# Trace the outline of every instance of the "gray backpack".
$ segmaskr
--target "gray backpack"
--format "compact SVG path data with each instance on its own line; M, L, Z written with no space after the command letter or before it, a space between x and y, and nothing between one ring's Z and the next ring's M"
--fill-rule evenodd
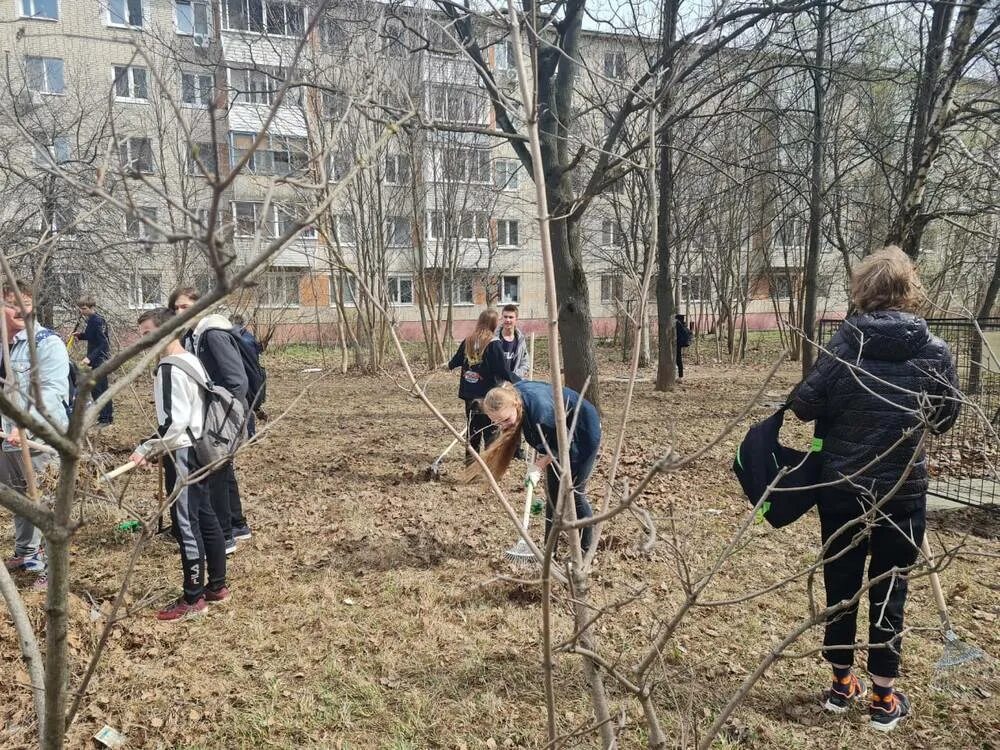
M204 466L221 462L228 458L247 440L247 416L244 404L223 387L214 384L183 360L178 359L167 363L178 368L194 381L202 392L205 406L203 431L201 438L195 438L191 435L193 446L200 462Z

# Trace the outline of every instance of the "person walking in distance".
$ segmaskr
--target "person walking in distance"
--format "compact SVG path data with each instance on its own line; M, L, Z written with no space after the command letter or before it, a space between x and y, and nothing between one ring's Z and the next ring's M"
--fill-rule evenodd
M85 318L85 328L73 334L74 338L87 342L87 355L81 362L91 369L96 369L110 358L110 349L109 329L105 318L97 312L96 299L90 295L84 295L77 301L78 312ZM109 400L100 411L97 424L99 428L110 426L113 421L113 402ZM98 400L108 389L108 379L107 375L96 382L91 393L94 400Z
M205 406L201 388L183 368L187 367L207 379L204 367L194 355L186 351L176 335L171 337L161 354L154 381L154 396L157 420L157 434L137 447L129 459L141 467L149 467L152 460L163 460L167 491L174 497L170 510L173 532L179 543L183 575L183 595L156 615L159 620L172 621L204 611L208 602L220 602L230 597L226 582L226 557L224 536L210 499L210 477L198 475L204 470L193 444L203 435ZM138 319L139 335L146 336L169 322L173 315L167 308L144 311Z
M957 419L960 405L956 370L947 344L929 332L927 322L912 312L923 299L923 289L911 260L899 247L890 246L865 258L856 266L851 279L851 301L856 313L845 320L803 381L790 393L789 407L802 421L816 421L823 434L821 482L818 505L825 560L823 572L828 608L852 600L861 589L868 557L869 598L868 667L875 693L870 705L870 725L877 730L890 731L911 711L908 697L894 688L900 665L908 569L914 565L926 529L927 458L920 442L924 426L934 433L946 432ZM833 681L823 704L827 710L843 714L868 688L852 671L855 650L857 603L839 610L826 622L823 655L832 667Z
M480 314L475 329L459 346L455 354L447 365L448 370L461 367L459 398L464 401L468 430L468 446L480 453L490 442L495 431L488 417L481 411L478 402L490 389L504 381L516 382L522 379L510 370L499 341L495 334L499 320L497 312L490 308ZM466 463L471 463L472 457L467 454Z
M33 314L33 291L30 285L17 281L3 284L4 313L10 351L9 361L4 363L3 388L5 396L15 405L35 419L48 424L58 430L64 430L68 424L67 405L69 397L69 356L63 341L51 330L31 323ZM28 493L28 476L22 444L24 438L44 444L44 438L34 435L5 414L2 418L3 440L0 456L0 482L22 494ZM41 531L25 518L14 515L14 555L5 560L5 567L11 571L22 570L36 575L35 588L43 589L47 586L46 567ZM28 455L36 481L56 463L55 454L30 448ZM34 336L35 356L33 360L28 336Z
M184 348L198 358L213 383L223 387L249 408L248 395L249 383L238 344L231 330L232 326L227 318L221 315L207 315L185 333L181 341ZM250 539L252 535L244 513L233 461L229 459L211 475L211 495L212 503L226 538L227 555L236 551L236 541ZM183 287L173 291L168 299L168 308L178 315L191 308L200 298L200 293L193 287Z
M676 343L676 358L677 376L680 381L684 376L683 349L690 345L692 336L691 330L687 327L684 314L675 314Z

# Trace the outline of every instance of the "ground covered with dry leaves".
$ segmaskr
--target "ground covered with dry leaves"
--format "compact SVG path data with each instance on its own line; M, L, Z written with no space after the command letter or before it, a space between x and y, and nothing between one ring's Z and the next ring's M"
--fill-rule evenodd
M142 556L131 591L133 614L116 629L71 735L70 747L82 748L105 723L125 733L132 748L543 748L545 720L540 664L538 587L504 580L511 573L501 556L516 538L494 499L481 488L461 486L452 478L462 459L457 451L444 463L452 471L439 482L425 481L424 470L449 441L395 372L379 377L343 376L316 352L299 350L269 357L269 410L276 415L298 398L290 414L237 463L253 537L229 561L232 598L203 617L174 624L157 624L154 609L178 593L179 561L172 545L155 541ZM829 675L815 653L822 634L811 630L794 649L805 656L777 663L734 716L716 746L726 748L1000 748L1000 715L995 678L960 675L957 695L928 689L942 648L929 586L924 578L912 584L908 619L917 630L907 639L903 683L913 699L916 714L892 737L874 736L861 709L839 719L823 715L818 699ZM799 581L734 607L694 609L663 656L658 697L665 728L679 747L690 747L733 691L776 641L807 615L806 581ZM685 382L672 393L654 393L649 381L639 382L622 470L633 482L668 445L688 454L708 442L760 386L769 368L761 365L693 365ZM627 515L619 517L606 533L593 583L594 601L606 606L631 594L632 602L600 622L602 648L631 664L659 618L668 617L681 599L675 555L663 542L648 556L636 551L643 534ZM749 508L728 468L748 419L736 431L684 472L654 481L644 501L694 573L705 570L746 517ZM126 514L93 497L82 504L87 523L74 544L72 655L77 679L94 647L134 538L113 528ZM780 531L757 525L707 594L709 599L728 599L775 582L812 559L818 547L818 522L811 517ZM1000 656L1000 602L996 558L967 556L942 574L960 636ZM34 730L13 628L4 618L0 622L0 748L28 747ZM999 524L978 513L932 520L932 540L996 553ZM580 729L590 717L577 658L560 657L556 677L561 731ZM139 385L142 400L122 405L115 428L101 436L102 447L123 461L135 440L149 431L139 412L149 413L148 384ZM605 441L616 427L625 391L624 368L605 353ZM612 700L625 709L622 748L644 747L637 706L612 689ZM461 417L454 376L435 375L429 390L453 418ZM155 480L145 476L132 479L126 494L133 503L151 505ZM795 380L795 365L784 368L761 401L779 400ZM603 493L610 448L607 444L592 486L595 497ZM35 622L41 620L41 595L27 593ZM520 470L505 484L518 505ZM597 747L593 734L567 746ZM11 523L3 516L0 531L7 546ZM569 633L566 619L560 615L556 637Z

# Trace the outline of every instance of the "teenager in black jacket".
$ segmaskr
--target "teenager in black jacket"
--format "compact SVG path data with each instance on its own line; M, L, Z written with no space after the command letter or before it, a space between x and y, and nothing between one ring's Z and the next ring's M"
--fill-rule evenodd
M790 407L803 421L817 420L823 431L823 482L838 484L821 489L818 503L825 553L824 577L828 607L852 599L862 587L866 560L870 553L869 579L885 576L869 588L868 670L875 684L869 719L874 728L890 732L910 711L907 697L892 688L899 669L907 584L906 571L916 562L926 523L927 459L920 443L924 425L937 434L949 429L957 418L960 406L956 370L947 344L929 332L926 321L910 312L922 299L922 289L912 262L898 247L888 247L863 259L851 277L851 301L858 313L846 319L812 369L790 396ZM851 672L855 646L857 605L839 611L826 624L824 656L833 666L834 680L824 705L829 710L841 713L866 692L866 685Z
M110 345L108 323L96 310L96 300L91 296L87 295L80 298L77 303L78 310L86 321L84 330L74 332L74 338L87 342L87 355L82 363L91 369L96 369L110 358ZM113 402L109 400L101 410L98 419L98 425L105 427L113 423ZM91 392L92 399L97 400L108 390L108 379L107 375L96 382Z
M499 318L495 310L489 309L481 313L473 333L460 344L457 351L448 364L448 370L462 367L458 397L464 401L468 428L468 443L477 453L488 446L496 431L492 426L489 418L481 410L478 403L492 388L504 382L517 383L521 378L511 371L501 345L495 336ZM467 463L471 460L467 455Z

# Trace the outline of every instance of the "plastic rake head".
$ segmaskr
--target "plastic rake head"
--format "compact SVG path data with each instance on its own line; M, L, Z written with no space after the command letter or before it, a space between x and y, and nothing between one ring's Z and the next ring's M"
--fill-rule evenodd
M944 635L945 643L942 655L936 664L936 670L941 671L950 670L969 663L985 659L986 655L984 651L973 645L968 644L961 640L953 630L947 630Z
M524 567L532 567L536 565L537 561L529 546L523 539L519 539L516 544L504 553L504 558L513 564Z

